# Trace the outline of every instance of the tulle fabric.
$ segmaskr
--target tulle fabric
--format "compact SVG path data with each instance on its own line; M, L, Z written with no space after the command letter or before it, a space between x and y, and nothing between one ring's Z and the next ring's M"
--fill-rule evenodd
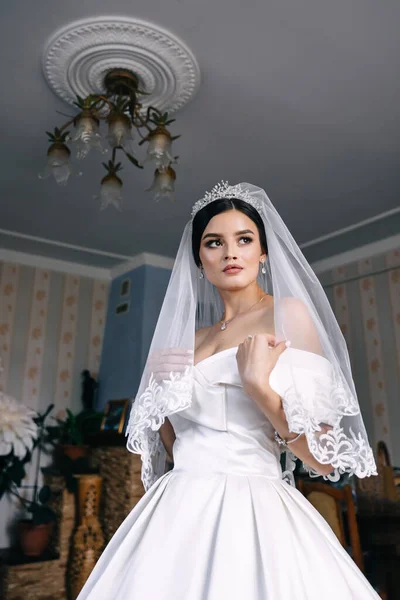
M318 385L319 371L311 374L316 385L304 391L302 370L293 366L282 366L286 373L286 385L283 376L278 383L290 430L295 433L305 433L312 454L320 463L333 465L335 471L327 478L336 480L345 472L362 477L376 474L376 467L363 422L353 380L345 341L322 287L298 246L264 191L250 184L242 183L229 189L226 197L248 198L258 203L266 232L268 251L266 275L259 277L260 286L274 296L274 316L275 334L279 340L290 339L292 348L317 356L313 364L324 364L329 384L322 396ZM167 417L191 407L193 388L193 355L196 329L217 322L223 311L218 291L205 278L201 280L192 255L191 243L192 221L185 227L136 398L133 403L127 431L129 450L141 454L143 462L142 479L147 490L163 472L164 455L157 431Z

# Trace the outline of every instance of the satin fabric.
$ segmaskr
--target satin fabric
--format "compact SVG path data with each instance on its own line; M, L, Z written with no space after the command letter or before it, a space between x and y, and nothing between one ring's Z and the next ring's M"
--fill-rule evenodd
M174 468L155 483L132 511L111 540L80 594L77 600L225 600L357 600L370 600L379 598L322 517L300 493L282 480L278 448L273 438L273 428L261 411L243 392L236 362L236 348L230 348L202 361L195 366L193 402L191 408L170 417L176 434L174 449ZM296 358L296 350L286 356Z

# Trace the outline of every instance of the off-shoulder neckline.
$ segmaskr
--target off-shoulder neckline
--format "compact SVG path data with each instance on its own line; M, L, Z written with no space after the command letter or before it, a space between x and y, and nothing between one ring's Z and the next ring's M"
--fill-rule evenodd
M327 358L323 356L310 351L293 348L289 348L283 353L282 357L287 353L289 355L294 353L306 360L307 354L311 359L311 357L322 365L326 368L331 366L330 362ZM192 366L196 368L206 363L212 362L214 360L218 359L224 355L232 352L237 351L239 346L238 345L217 352L209 356L202 359Z
M234 346L217 352L209 356L202 359L192 366L196 367L215 358L216 357L221 357L219 356L228 352L231 352L238 349L238 346Z

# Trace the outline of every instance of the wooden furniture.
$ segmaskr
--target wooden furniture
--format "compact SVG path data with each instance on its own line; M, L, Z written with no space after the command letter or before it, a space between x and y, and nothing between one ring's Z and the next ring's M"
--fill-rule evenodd
M343 513L345 508L346 513L351 553L353 559L362 572L364 570L364 566L354 502L351 487L347 485L340 489L324 483L314 482L307 482L303 480L298 480L297 484L299 490L325 519L329 524L343 546L347 550L348 544L346 538L346 532L344 522Z
M358 511L359 530L363 546L370 553L374 568L380 581L382 581L387 593L387 600L396 600L400 597L398 573L400 572L400 490L397 486L396 479L387 447L385 442L381 441L377 443L376 458L378 476L361 479L356 478L356 487Z
M396 487L396 479L387 447L384 441L379 441L377 445L377 467L378 473L382 473L385 498L391 502L400 502L400 489Z
M396 484L396 477L391 463L390 456L385 443L381 440L377 445L376 457L377 469L378 475L361 479L355 477L355 486L357 501L358 512L364 516L370 516L374 517L381 516L400 517L400 489ZM398 543L400 545L400 539Z
M75 600L79 594L92 571L104 548L104 538L99 518L100 501L102 490L102 478L96 474L74 475L78 483L77 496L78 524L73 536L67 576L69 595L70 600Z
M122 522L144 494L144 490L141 480L141 468L142 464L141 457L128 451L125 446L100 446L91 450L91 460L94 466L98 468L99 474L103 479L103 487L100 513L100 517L106 545Z
M71 558L71 545L73 532L76 522L76 502L73 494L66 491L64 477L46 474L44 482L50 485L53 493L51 503L58 516L50 548L40 559L28 559L15 550L0 553L0 600L66 600L68 596L67 583L67 566ZM106 543L108 542L116 530L144 493L140 477L141 463L140 456L129 453L122 441L120 446L100 446L92 449L91 459L94 465L98 466L100 475L103 479L103 491L99 516ZM111 437L99 439L101 443L110 441Z

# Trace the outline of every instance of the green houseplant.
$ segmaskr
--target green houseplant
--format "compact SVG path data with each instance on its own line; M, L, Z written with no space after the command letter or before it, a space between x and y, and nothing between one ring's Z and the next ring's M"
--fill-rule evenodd
M66 408L66 418L55 418L56 424L46 428L47 441L57 449L58 459L67 456L72 460L76 460L87 456L87 446L91 437L99 431L103 413L96 412L94 409L96 394L98 385L96 380L91 375L87 369L82 371L82 385L81 400L83 408L79 413L75 414L70 410Z
M46 427L46 441L54 446L59 455L63 455L68 456L72 461L87 456L88 447L87 443L91 435L100 429L100 424L104 414L93 411L84 410L77 414L72 413L70 409L66 409L66 419L55 418L56 424Z
M83 426L84 419L82 413L74 415L71 410L66 409L66 419L56 418L56 425L47 427L47 440L54 445L59 453L69 456L73 460L87 455L87 447L84 443Z

